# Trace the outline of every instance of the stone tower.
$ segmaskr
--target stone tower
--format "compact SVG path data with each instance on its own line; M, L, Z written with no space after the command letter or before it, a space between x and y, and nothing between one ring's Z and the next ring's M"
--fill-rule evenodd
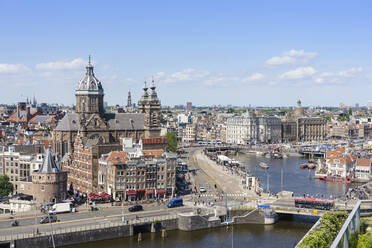
M75 92L76 100L76 113L78 113L80 117L86 118L92 114L97 114L103 117L104 111L104 92L100 81L95 77L93 69L95 68L92 65L89 56L89 61L86 67L86 72L85 76L81 79Z
M145 136L151 138L160 137L160 133L161 125L160 127L161 108L161 104L156 92L156 88L155 86L154 79L152 79L151 92L148 92L148 88L145 81L145 84L143 90L143 94L138 104L138 111L145 114L144 118L145 130Z

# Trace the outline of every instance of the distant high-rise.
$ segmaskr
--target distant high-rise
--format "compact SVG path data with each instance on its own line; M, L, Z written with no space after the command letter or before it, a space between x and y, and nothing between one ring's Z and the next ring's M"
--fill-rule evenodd
M186 109L188 111L192 111L192 102L187 102Z
M128 91L127 106L127 108L131 108L132 106L131 93L132 92Z

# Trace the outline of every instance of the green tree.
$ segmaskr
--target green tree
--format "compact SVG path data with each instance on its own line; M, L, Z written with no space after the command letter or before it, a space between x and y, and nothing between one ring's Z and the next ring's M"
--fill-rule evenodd
M364 235L359 235L358 243L357 244L357 248L370 248L372 243L372 237L371 237L366 234L362 234Z
M13 184L9 182L9 177L7 175L3 175L1 176L0 177L0 197L4 197L8 196L12 191L13 193Z
M168 132L165 137L167 138L168 146L168 150L172 152L176 152L177 148L177 137L175 133L169 132Z

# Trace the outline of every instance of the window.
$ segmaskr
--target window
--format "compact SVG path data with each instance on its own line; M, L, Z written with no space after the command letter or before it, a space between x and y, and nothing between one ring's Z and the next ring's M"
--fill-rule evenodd
M43 185L41 185L41 191L45 191L45 186Z

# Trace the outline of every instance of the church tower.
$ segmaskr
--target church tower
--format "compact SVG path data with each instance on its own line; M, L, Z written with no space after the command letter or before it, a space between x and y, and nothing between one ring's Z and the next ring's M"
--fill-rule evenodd
M89 56L89 61L86 67L86 72L85 76L81 79L75 92L76 100L76 112L81 116L96 114L103 116L104 112L104 100L103 102L104 92L101 83L95 76L93 71L94 67L92 65Z
M145 120L145 137L150 138L160 137L160 130L161 104L156 92L156 88L155 86L154 79L152 79L151 92L149 92L145 82L143 90L143 94L138 104L138 111L145 114L144 118Z

